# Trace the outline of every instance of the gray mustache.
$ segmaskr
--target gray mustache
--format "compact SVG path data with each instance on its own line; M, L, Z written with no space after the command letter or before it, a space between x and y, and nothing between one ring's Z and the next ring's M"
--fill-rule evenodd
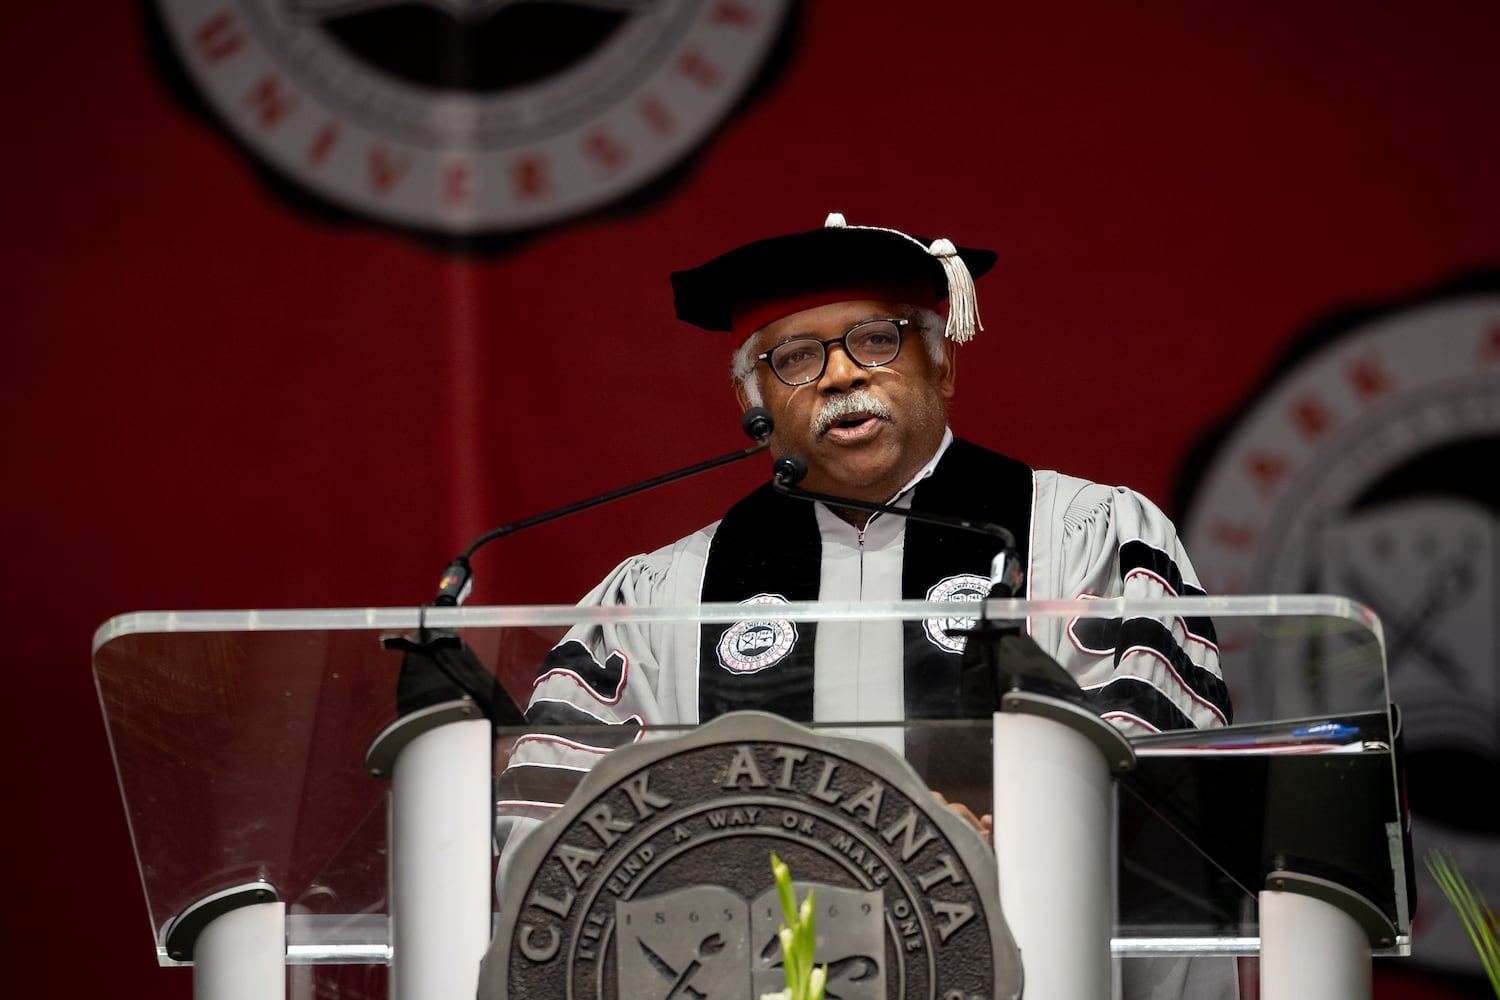
M864 389L857 389L845 394L833 397L815 417L812 424L812 430L815 437L820 439L835 424L859 414L865 414L886 420L891 419L891 413L884 403Z

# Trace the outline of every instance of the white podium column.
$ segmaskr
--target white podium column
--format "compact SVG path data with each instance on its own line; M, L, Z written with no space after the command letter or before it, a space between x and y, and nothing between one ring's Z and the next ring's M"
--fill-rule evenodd
M463 700L434 705L402 717L379 737L366 758L372 775L392 778L391 859L391 1000L472 1000L477 991L480 962L488 946L491 932L491 867L493 832L493 738L491 724L471 701Z
M253 904L230 911L210 922L201 932L195 949L193 991L195 1000L279 1000L286 995L285 903L279 901Z
M1095 1000L1111 996L1111 942L1114 920L1114 836L1112 773L1133 766L1134 755L1125 737L1091 712L1057 698L1012 690L1004 694L994 720L994 835L1002 908L1020 950L1026 995L1058 1000Z
M195 1000L286 1000L286 908L269 882L257 881L216 892L187 908L172 921L165 934L165 948L174 961L191 961L193 966L193 993Z
M1396 931L1384 914L1369 900L1325 879L1287 871L1273 871L1267 878L1267 888L1259 893L1260 953L1260 993L1262 1000L1287 1000L1313 996L1321 1000L1367 1000L1372 994L1372 947L1390 947Z

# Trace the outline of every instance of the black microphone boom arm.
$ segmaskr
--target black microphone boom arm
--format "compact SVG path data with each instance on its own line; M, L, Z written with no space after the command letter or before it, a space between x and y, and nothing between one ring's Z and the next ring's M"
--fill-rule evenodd
M438 606L458 606L466 597L472 581L470 559L479 548L502 537L560 518L744 459L767 450L767 440L773 428L772 417L763 407L751 407L742 417L742 427L758 444L583 500L492 529L474 539L445 569L434 604Z

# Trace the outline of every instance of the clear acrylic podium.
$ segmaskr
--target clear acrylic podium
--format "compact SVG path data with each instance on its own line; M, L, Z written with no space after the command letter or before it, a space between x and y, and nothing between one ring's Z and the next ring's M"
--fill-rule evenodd
M324 977L336 977L344 996L472 997L494 910L492 836L495 782L521 729L492 729L468 704L445 702L398 720L395 695L400 659L381 639L418 629L418 608L134 614L109 620L95 634L94 670L144 890L149 931L161 966L194 965L196 997L313 997ZM1049 896L1108 915L1098 929L1048 944L1016 933L1025 957L1042 962L1049 947L1104 959L1209 955L1262 956L1262 996L1288 996L1267 965L1296 967L1301 988L1335 996L1367 993L1369 955L1407 955L1413 902L1394 713L1389 705L1380 624L1366 608L1336 596L1281 596L1133 601L987 602L987 618L1025 621L1043 649L1063 640L1075 619L1208 617L1215 621L1235 722L1223 729L1164 733L1129 741L1134 762L1103 761L1105 814L1094 837L1104 876ZM1050 752L1035 712L980 714L956 705L952 719L828 724L833 730L899 746L931 787L988 812L992 794L1013 805L1038 792L995 786L1016 759ZM481 607L425 610L426 627L455 630L523 707L539 662L572 626L606 622L645 630L764 620L764 606L704 605L688 608ZM995 823L1002 895L1010 927L1049 926L1044 916L1012 911L1038 905L1008 852L1061 850L1033 831L1058 822L1056 809L999 809ZM804 622L960 624L952 604L778 604L776 618ZM1028 856L1022 869L1086 871L1080 858ZM673 727L655 727L647 738L668 738Z

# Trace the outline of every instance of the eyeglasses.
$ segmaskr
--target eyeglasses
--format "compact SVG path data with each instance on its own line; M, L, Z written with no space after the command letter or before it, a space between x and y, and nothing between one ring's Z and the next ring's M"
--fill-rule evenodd
M811 337L794 338L783 342L756 357L756 362L768 362L774 374L787 386L799 386L819 379L826 368L829 345L841 344L850 359L862 367L871 368L890 363L899 355L903 330L911 321L904 319L872 319L856 324L839 337L823 340Z

